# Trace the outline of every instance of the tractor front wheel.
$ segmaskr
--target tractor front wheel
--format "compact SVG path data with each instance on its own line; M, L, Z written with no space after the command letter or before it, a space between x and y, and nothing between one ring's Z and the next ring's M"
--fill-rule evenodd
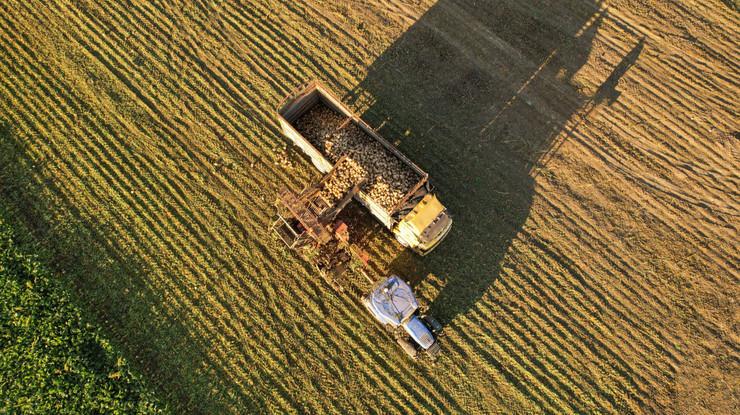
M443 327L436 319L431 316L425 314L422 318L430 329L431 329L433 333L438 334L442 331Z

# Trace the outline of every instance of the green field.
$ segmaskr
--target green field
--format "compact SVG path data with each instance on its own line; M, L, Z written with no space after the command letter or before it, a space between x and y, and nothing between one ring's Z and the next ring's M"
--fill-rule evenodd
M740 27L735 5L718 1L456 0L260 1L6 1L0 4L0 202L14 228L45 253L43 261L71 293L86 317L97 325L174 413L729 413L738 411L740 372L738 333L740 176L737 105ZM276 194L283 185L296 190L320 177L307 160L281 135L274 110L295 87L313 78L323 82L430 175L456 222L450 235L434 253L422 258L402 249L387 231L367 217L363 245L371 255L370 272L377 277L396 271L414 282L420 297L445 326L444 355L433 367L410 361L354 297L338 294L268 231Z
M70 297L69 293L39 261L39 256L26 253L18 243L21 238L5 223L4 212L0 209L0 386L0 413L7 414L21 413L31 414L127 413L156 414L163 413L163 406L143 383L140 376L132 372L128 363L95 326L88 322Z

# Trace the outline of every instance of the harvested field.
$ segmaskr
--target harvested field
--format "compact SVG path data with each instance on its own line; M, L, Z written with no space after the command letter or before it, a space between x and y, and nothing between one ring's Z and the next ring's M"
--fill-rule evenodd
M340 158L345 156L356 163L365 173L368 182L362 188L370 197L384 208L389 211L400 202L403 198L421 179L416 172L388 150L380 143L368 135L357 125L339 113L322 104L318 104L295 121L297 130L332 162L336 162Z
M172 2L7 0L0 2L0 201L26 242L51 256L43 259L72 291L79 306L176 413L627 413L664 414L737 413L740 387L739 281L740 153L738 106L740 20L733 2L716 0L630 0L594 1L359 0L354 2L273 0ZM354 299L338 294L269 232L274 197L283 185L297 190L321 177L280 132L275 113L280 101L300 83L319 78L358 114L430 175L456 222L444 243L423 259L401 249L389 234L367 217L371 274L399 273L413 280L422 300L445 326L444 355L434 367L412 362Z

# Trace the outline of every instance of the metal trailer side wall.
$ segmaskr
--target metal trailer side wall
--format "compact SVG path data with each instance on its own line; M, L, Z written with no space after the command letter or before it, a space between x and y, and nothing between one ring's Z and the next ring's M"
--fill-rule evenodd
M316 83L312 83L301 89L299 93L287 97L279 112L279 122L284 133L311 158L313 164L323 173L327 173L333 167L328 159L309 141L293 127L293 122L315 105L320 102L348 117L355 122L369 135L379 141L421 176L420 183L414 187L419 188L429 176L383 139L350 111L340 102ZM359 191L355 197L361 203L382 223L388 228L392 229L394 222L392 214L370 198L365 192Z
M293 127L292 122L296 120L318 102L320 98L317 91L313 90L305 94L300 95L290 102L285 104L279 111L279 120L283 133L290 138L292 142L302 149L311 159L316 168L323 173L328 173L333 166L323 155L318 149L317 149Z

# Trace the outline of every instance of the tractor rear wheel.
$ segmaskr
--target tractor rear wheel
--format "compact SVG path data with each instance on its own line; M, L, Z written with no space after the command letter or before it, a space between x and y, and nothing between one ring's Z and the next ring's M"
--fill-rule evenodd
M417 357L418 352L415 346L408 339L401 337L400 337L396 339L397 342L401 347L407 355L414 359L418 358Z

